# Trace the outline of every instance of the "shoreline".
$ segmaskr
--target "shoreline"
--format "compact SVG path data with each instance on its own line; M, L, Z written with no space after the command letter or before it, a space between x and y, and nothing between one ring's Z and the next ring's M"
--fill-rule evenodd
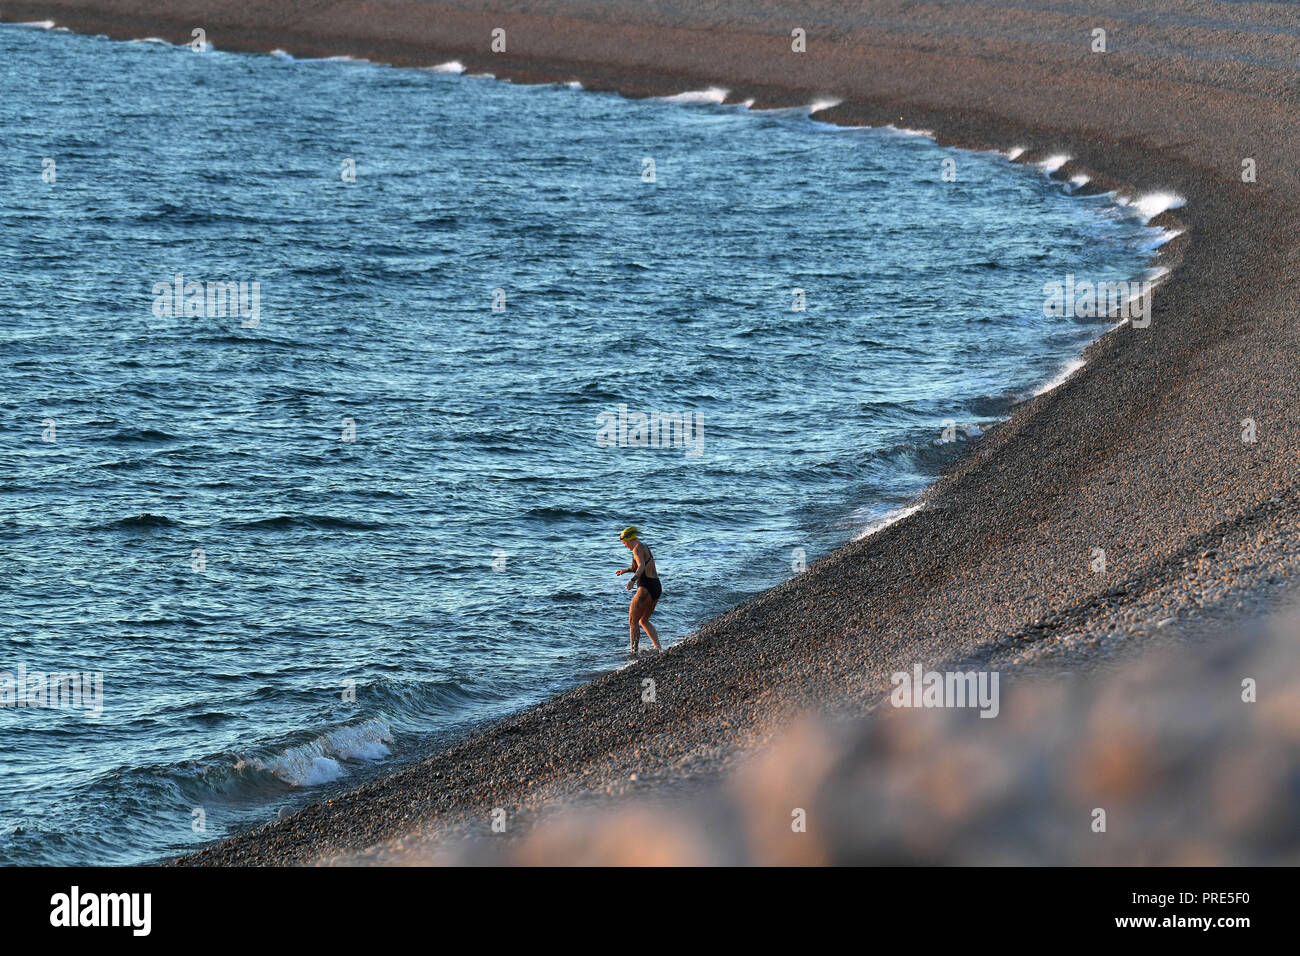
M791 65L782 33L656 24L653 4L614 23L456 9L434 18L445 39L421 46L412 11L426 17L435 4L393 3L385 23L313 24L311 29L277 27L274 3L215 14L208 39L225 51L358 56L409 67L461 60L467 70L528 82L582 82L585 89L666 96L717 85L760 106L801 106L830 96L843 102L817 112L819 121L932 130L939 144L986 151L1023 147L1022 162L1068 153L1058 177L1088 174L1090 192L1179 193L1188 205L1151 223L1177 222L1183 234L1159 247L1154 261L1171 272L1157 290L1151 329L1113 328L1087 346L1084 366L1055 387L1020 404L921 496L924 507L832 553L799 576L729 610L674 647L504 719L433 756L350 793L180 858L182 863L306 863L472 822L487 834L491 807L521 816L567 794L644 792L716 773L806 708L867 711L885 695L890 671L950 661L1017 661L1037 653L1086 655L1087 648L1261 589L1294 548L1299 502L1292 477L1300 440L1293 414L1300 385L1281 374L1300 337L1284 314L1296 268L1284 254L1297 223L1296 166L1284 134L1262 149L1254 136L1224 137L1235 127L1277 131L1298 112L1285 88L1269 101L1243 71L1238 89L1213 87L1210 67L1170 53L1173 81L1142 76L1144 63L1121 60L1114 76L1084 59L1059 80L1034 63L1034 40L995 49L973 27L919 52L911 33L843 24L814 69ZM190 39L179 20L136 12L137 0L20 4L5 8L13 21L50 20L81 32ZM527 36L525 56L486 54L487 22ZM1257 157L1270 182L1234 183L1240 155ZM905 69L875 77L859 71L863 51ZM744 0L707 6L735 10L761 25L766 3ZM1242 444L1237 423L1248 416L1261 423L1258 443ZM661 689L653 709L640 702L640 680L650 675ZM1112 572L1090 574L1087 557L1104 545ZM1112 107L1120 110L1114 133L1099 120ZM921 16L961 17L925 4ZM1152 94L1134 106L1133 84ZM582 61L556 55L580 47Z

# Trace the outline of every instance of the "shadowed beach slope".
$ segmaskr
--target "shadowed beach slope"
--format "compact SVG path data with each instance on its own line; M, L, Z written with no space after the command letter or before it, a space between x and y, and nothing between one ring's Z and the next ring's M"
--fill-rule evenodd
M763 107L842 99L819 119L933 130L941 144L1024 150L1023 161L1069 155L1057 176L1088 175L1091 185L1131 196L1172 193L1187 201L1155 222L1184 232L1160 250L1169 278L1156 289L1150 328L1119 327L1092 346L1084 368L989 432L925 497L923 509L709 623L671 652L604 677L506 720L398 774L186 857L187 863L303 863L353 853L416 833L469 826L488 833L493 807L519 823L557 797L676 789L694 777L711 777L808 706L859 713L882 700L894 671L964 661L1011 670L1037 656L1081 666L1160 629L1253 611L1286 584L1295 566L1300 382L1295 304L1300 158L1300 10L1283 4L1176 2L803 3L762 0L643 0L476 2L172 0L161 13L142 0L6 3L7 20L51 20L80 31L186 41L197 26L218 49L357 56L408 66L460 60L468 70L524 81L572 80L633 95L674 93L715 85ZM491 52L492 29L506 30L506 53ZM794 28L807 30L807 52L791 51ZM656 702L642 702L643 679L655 680ZM1089 566L1098 547L1106 553L1104 574ZM1092 51L1096 29L1105 30L1106 52ZM1258 440L1242 441L1248 418Z

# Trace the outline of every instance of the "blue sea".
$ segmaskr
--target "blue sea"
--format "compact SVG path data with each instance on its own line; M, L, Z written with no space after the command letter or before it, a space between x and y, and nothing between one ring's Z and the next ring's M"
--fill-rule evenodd
M442 70L396 69L357 61L242 55L0 26L0 421L0 863L119 864L159 860L392 770L466 731L627 662L624 525L636 524L655 555L665 592L654 619L666 644L898 513L971 441L1061 372L1111 321L1045 317L1043 283L1071 274L1118 281L1144 275L1160 237L1137 208L1077 190L997 153L956 152L905 130L834 128L809 109L764 111L717 103L717 92L635 101L565 85L523 86ZM52 672L103 675L78 708L32 696Z

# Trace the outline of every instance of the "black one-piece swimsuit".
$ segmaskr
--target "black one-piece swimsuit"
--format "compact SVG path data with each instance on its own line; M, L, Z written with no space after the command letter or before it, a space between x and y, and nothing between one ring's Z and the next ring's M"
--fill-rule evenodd
M658 577L652 578L643 575L640 580L640 585L646 587L652 597L658 602L662 594L662 586ZM651 555L651 561L654 557Z

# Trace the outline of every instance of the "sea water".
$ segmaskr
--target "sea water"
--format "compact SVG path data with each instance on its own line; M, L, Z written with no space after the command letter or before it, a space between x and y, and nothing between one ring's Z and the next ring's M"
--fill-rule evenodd
M958 449L1049 380L1110 322L1044 315L1043 285L1070 275L1121 281L1142 275L1158 237L1138 212L992 154L959 153L902 131L834 128L806 110L755 111L717 103L715 93L646 101L427 70L206 51L0 26L0 380L0 863L135 863L182 851L387 771L462 732L624 663L628 638L620 529L634 523L654 552L665 592L654 619L667 645L904 508ZM99 676L100 706L54 706L54 673Z

